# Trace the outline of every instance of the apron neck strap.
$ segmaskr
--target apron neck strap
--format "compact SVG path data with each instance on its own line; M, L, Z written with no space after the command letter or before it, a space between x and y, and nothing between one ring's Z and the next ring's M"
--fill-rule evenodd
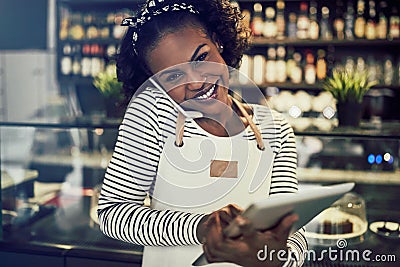
M234 103L239 109L242 114L246 119L256 138L257 143L258 147L260 150L264 150L265 148L261 133L246 110L243 106L241 102L240 102L236 99L232 97L230 97Z
M243 106L241 102L232 97L230 97L231 99L245 118L249 124L250 127L254 133L255 137L256 137L257 145L260 150L264 150L265 148L264 142L263 142L261 134L259 130L246 110ZM178 111L178 115L176 124L175 135L175 144L179 147L183 146L183 139L184 129L185 117L182 113Z

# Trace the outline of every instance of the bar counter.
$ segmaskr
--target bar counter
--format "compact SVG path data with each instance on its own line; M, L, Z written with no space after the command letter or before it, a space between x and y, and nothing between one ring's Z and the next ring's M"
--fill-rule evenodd
M26 225L19 226L19 228L6 228L3 234L3 239L0 243L0 253L3 263L11 264L5 266L23 266L27 264L38 266L69 266L109 266L116 266L120 267L129 266L140 266L143 247L111 239L101 233L98 226L90 217L90 206L91 198L87 195L70 200L68 205L61 207L54 207L48 206L42 217L40 216ZM378 254L395 256L397 262L353 262L341 261L332 262L326 255L324 259L316 261L311 258L306 262L305 266L394 266L398 266L400 259L400 239L390 239L379 236L368 230L364 236L361 243L349 244L345 250L356 249L361 252L368 249L372 251L371 257ZM400 222L400 213L398 209L389 211L372 208L368 212L369 223L378 220L392 220ZM310 249L318 253L329 247L310 245ZM336 245L331 248L337 249Z

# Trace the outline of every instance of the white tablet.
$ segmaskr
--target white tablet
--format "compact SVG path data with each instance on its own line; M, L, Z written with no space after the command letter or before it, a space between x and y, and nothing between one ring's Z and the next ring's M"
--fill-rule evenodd
M291 233L296 231L305 225L321 212L345 194L353 189L355 183L345 183L329 186L322 186L307 188L300 190L296 193L274 195L261 201L256 202L251 205L243 212L242 216L249 219L257 230L266 230L272 228L277 225L284 216L293 213L298 215L299 219L293 226ZM233 223L227 227L224 232L227 236L231 237L240 236L240 231L237 225ZM193 266L200 266L208 263L203 254L193 262Z

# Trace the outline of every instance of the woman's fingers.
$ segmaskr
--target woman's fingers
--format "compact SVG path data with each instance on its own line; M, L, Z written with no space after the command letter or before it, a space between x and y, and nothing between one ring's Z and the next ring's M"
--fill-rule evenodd
M279 224L273 229L272 230L276 236L283 237L287 238L289 235L292 227L295 222L298 221L299 218L297 214L292 214L285 216Z

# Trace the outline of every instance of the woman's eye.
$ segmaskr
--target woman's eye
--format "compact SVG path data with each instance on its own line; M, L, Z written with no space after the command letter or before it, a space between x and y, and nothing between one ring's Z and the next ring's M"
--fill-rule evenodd
M171 82L175 81L181 77L182 75L178 73L174 73L174 74L169 75L166 79L167 82Z
M208 52L206 52L202 53L199 57L197 57L196 61L204 61L206 58L208 54Z

